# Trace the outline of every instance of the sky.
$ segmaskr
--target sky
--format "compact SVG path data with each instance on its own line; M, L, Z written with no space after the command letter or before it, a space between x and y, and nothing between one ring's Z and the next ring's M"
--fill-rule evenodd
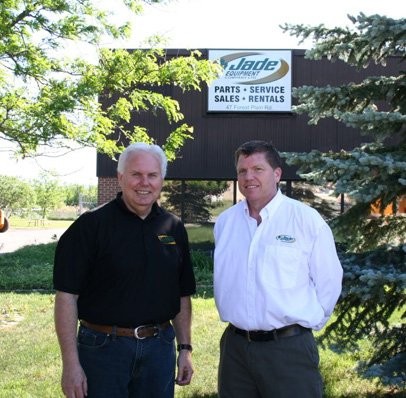
M125 42L104 41L102 46L132 48L147 47L147 39L152 35L159 35L165 37L165 48L210 49L218 48L227 49L304 49L311 46L310 42L299 44L298 39L282 32L278 25L286 23L312 25L323 24L330 28L338 26L343 27L352 25L347 15L357 16L361 12L367 15L378 14L398 19L406 16L406 3L393 0L343 0L332 2L324 0L292 0L284 2L264 0L171 0L161 4L145 5L143 14L130 19L133 26L133 36ZM10 147L5 141L0 141L0 175L11 175L26 179L38 178L43 171L50 171L56 174L62 183L77 183L85 185L93 185L97 184L96 169L96 153L94 149L83 148L67 154L53 152L44 157L38 157L34 159L16 160L11 157ZM118 7L116 0L99 0L98 4L107 9L114 3L114 18L118 21L128 20L129 14ZM79 55L96 57L96 53L84 47L74 49Z

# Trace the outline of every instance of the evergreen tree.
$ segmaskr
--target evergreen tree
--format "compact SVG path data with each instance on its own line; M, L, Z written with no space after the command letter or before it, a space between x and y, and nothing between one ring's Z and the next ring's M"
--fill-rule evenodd
M345 271L343 293L336 309L336 318L326 329L321 339L325 342L334 342L343 348L356 348L359 340L367 338L372 342L374 352L368 362L359 365L368 376L378 376L383 382L404 387L406 380L406 328L404 323L406 298L405 251L406 217L398 212L399 203L406 198L406 77L404 67L406 40L406 19L397 20L377 15L367 16L361 13L356 17L348 16L355 28L340 28L328 29L322 25L315 27L285 24L281 29L303 39L313 38L314 47L306 52L306 58L316 60L326 57L332 61L339 59L356 68L366 68L371 61L384 66L390 56L399 60L399 73L395 76L370 76L358 84L350 83L336 87L313 87L305 86L294 89L293 94L299 100L294 112L308 115L311 123L316 124L322 118L332 117L354 129L354 134L366 134L365 144L348 151L322 153L318 150L307 153L285 154L288 164L296 165L301 176L318 184L334 183L336 196L344 192L350 196L354 204L347 212L333 221L332 226L341 250L342 263ZM379 207L379 217L371 217L371 206ZM402 320L388 322L395 315ZM392 212L387 213L388 205Z
M164 204L167 209L177 215L186 223L202 223L209 222L211 217L211 210L219 203L211 201L213 197L218 197L226 191L228 186L227 182L223 181L166 181L162 191L165 196Z

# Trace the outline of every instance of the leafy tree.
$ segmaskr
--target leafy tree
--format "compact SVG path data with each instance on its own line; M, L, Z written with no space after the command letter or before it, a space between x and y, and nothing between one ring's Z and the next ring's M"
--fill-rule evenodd
M62 57L71 46L87 44L90 51L100 44L103 37L124 38L130 35L129 23L117 26L109 22L109 13L94 6L95 2L91 0L3 0L0 5L0 140L8 141L17 145L16 154L23 157L36 155L42 146L65 147L74 142L84 146L91 146L112 157L121 150L121 141L149 140L148 132L141 126L137 126L131 131L128 126L131 115L139 111L164 111L170 123L176 123L164 146L170 160L175 158L176 152L187 138L191 138L192 128L185 123L180 124L183 118L178 102L169 96L152 92L151 87L166 84L176 85L184 90L199 90L202 84L217 76L218 67L207 60L202 60L196 50L189 56L166 60L164 50L157 48L160 43L159 39L151 40L151 49L127 51L123 50L99 49L99 62L95 64L85 59ZM142 9L142 0L110 0L111 10L121 6L127 7L129 12L140 13ZM101 96L108 97L110 105L103 110L98 100Z
M43 173L40 178L34 181L34 189L36 193L36 204L40 209L40 214L42 219L46 219L48 213L62 203L63 195L63 190L58 183L56 179L52 178L49 174Z
M355 348L360 339L367 338L372 342L373 354L367 363L360 364L366 375L379 377L384 382L404 387L406 379L406 323L389 323L391 317L395 315L405 318L405 255L406 217L396 213L398 201L406 194L406 89L406 77L404 69L406 38L406 19L397 20L377 15L367 16L361 13L356 17L348 16L355 28L341 28L327 29L322 25L315 27L285 24L281 29L303 39L313 37L314 47L306 52L306 58L318 60L325 56L332 61L339 59L359 69L373 62L384 65L389 57L396 55L400 61L397 76L370 76L358 84L350 83L337 87L298 87L293 92L299 103L295 108L295 112L309 114L310 123L316 124L322 118L332 117L364 134L368 134L368 142L350 151L322 153L318 151L300 154L285 154L289 164L297 166L302 177L319 184L335 183L335 195L348 193L355 205L332 223L336 238L346 252L341 253L343 266L345 271L343 293L336 310L337 318L326 329L322 340L336 343L345 348ZM371 218L370 213L372 204L380 204L381 217ZM393 204L394 214L386 215L383 209Z
M69 206L79 206L81 198L85 198L86 204L91 204L92 206L97 203L97 186L85 186L77 184L71 184L64 187L64 203Z
M29 209L35 205L35 193L30 184L16 177L0 175L0 208L6 213L8 217L18 212L20 213L25 210Z
M227 182L223 181L166 181L162 191L165 196L165 207L172 212L182 218L183 222L188 223L204 223L210 221L211 215L211 209L216 206L216 201L213 204L212 197L218 197L226 191L228 186Z

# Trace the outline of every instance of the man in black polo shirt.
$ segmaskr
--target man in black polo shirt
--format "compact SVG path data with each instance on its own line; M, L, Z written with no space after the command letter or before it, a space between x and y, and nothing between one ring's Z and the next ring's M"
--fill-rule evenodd
M61 237L56 249L54 269L55 307L55 326L61 350L63 366L62 381L62 390L67 397L125 398L129 397L170 398L174 396L174 382L180 385L189 384L193 373L191 357L191 296L195 291L195 281L190 257L187 233L180 220L157 205L166 172L167 160L161 148L155 145L137 143L128 146L120 156L117 169L119 183L121 190L116 199L79 217ZM175 336L178 344L178 369L175 381L175 355L174 342Z

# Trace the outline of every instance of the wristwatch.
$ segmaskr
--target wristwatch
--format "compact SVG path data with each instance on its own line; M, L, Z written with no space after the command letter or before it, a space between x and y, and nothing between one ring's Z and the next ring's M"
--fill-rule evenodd
M177 346L177 350L178 352L182 350L187 350L191 352L193 351L193 349L192 345L188 344L178 344Z

